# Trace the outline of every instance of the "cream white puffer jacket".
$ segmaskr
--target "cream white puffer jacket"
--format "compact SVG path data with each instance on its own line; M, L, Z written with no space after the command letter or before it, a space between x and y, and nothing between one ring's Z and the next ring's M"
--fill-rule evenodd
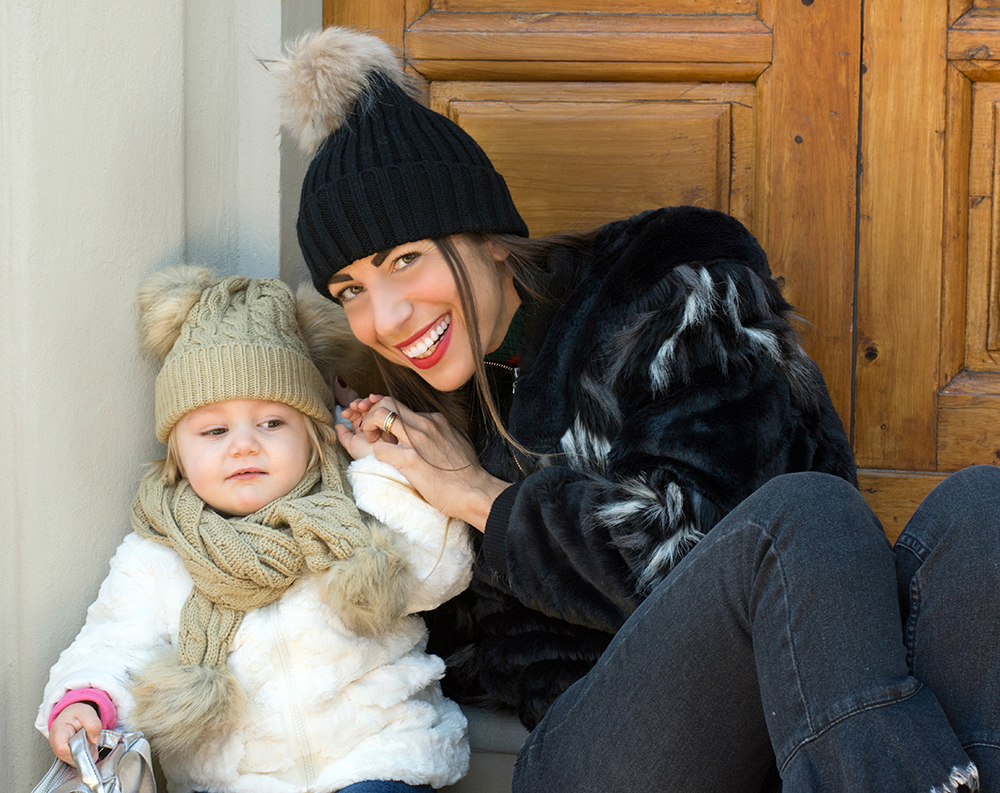
M467 770L469 757L465 718L456 704L442 697L439 681L445 670L440 658L425 653L427 629L415 612L431 609L462 591L470 581L472 557L465 523L448 519L423 501L397 471L371 456L351 463L348 473L358 506L394 531L417 579L406 616L393 632L371 639L352 634L318 594L323 575L306 573L273 604L247 613L230 647L229 664L251 700L247 720L230 735L165 768L170 792L225 791L235 793L328 793L360 780L383 779L441 787L457 781ZM119 724L127 726L133 702L126 685L130 674L177 642L180 610L193 584L175 551L132 533L121 542L83 628L52 669L35 725L46 736L50 711L68 690L93 687L107 692L116 706Z

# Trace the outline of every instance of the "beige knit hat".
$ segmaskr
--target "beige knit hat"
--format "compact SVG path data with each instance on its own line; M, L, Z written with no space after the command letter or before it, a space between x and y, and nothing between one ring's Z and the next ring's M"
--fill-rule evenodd
M139 292L140 330L144 346L164 362L155 384L156 436L165 444L174 426L187 413L205 405L232 400L249 399L282 402L325 424L331 424L332 395L314 363L297 323L296 300L292 290L280 280L234 276L216 279L209 270L193 266L181 266L156 272Z

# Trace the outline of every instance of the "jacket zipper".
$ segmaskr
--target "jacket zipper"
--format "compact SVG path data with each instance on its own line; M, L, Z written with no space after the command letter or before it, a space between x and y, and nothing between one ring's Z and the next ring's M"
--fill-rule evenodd
M495 366L511 374L513 379L511 392L513 395L516 391L517 381L520 372L520 368L497 362L494 361L484 360L484 365Z
M512 375L512 383L511 394L516 393L517 382L520 372L520 368L493 361L484 360L484 365L496 366ZM514 450L508 446L508 451L514 463L521 475L522 480L526 478L527 474L518 459Z
M270 606L269 622L280 662L282 676L285 683L287 706L295 736L298 740L299 753L302 760L302 767L306 789L311 790L315 780L316 775L310 743L299 706L289 651L279 621L277 602Z

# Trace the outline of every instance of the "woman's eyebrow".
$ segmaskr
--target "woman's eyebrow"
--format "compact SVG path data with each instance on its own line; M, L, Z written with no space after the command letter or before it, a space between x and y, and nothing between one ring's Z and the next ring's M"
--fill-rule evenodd
M374 267L379 267L385 260L394 248L390 248L383 251L379 252L373 256L371 263ZM330 277L328 284L330 284L353 280L350 276L346 274L337 273Z

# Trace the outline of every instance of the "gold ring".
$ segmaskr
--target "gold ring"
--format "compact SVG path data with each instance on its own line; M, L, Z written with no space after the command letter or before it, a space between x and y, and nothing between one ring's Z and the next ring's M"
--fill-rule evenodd
M385 434L391 434L391 428L394 422L398 415L397 411L390 411L386 417L383 422L382 429Z

